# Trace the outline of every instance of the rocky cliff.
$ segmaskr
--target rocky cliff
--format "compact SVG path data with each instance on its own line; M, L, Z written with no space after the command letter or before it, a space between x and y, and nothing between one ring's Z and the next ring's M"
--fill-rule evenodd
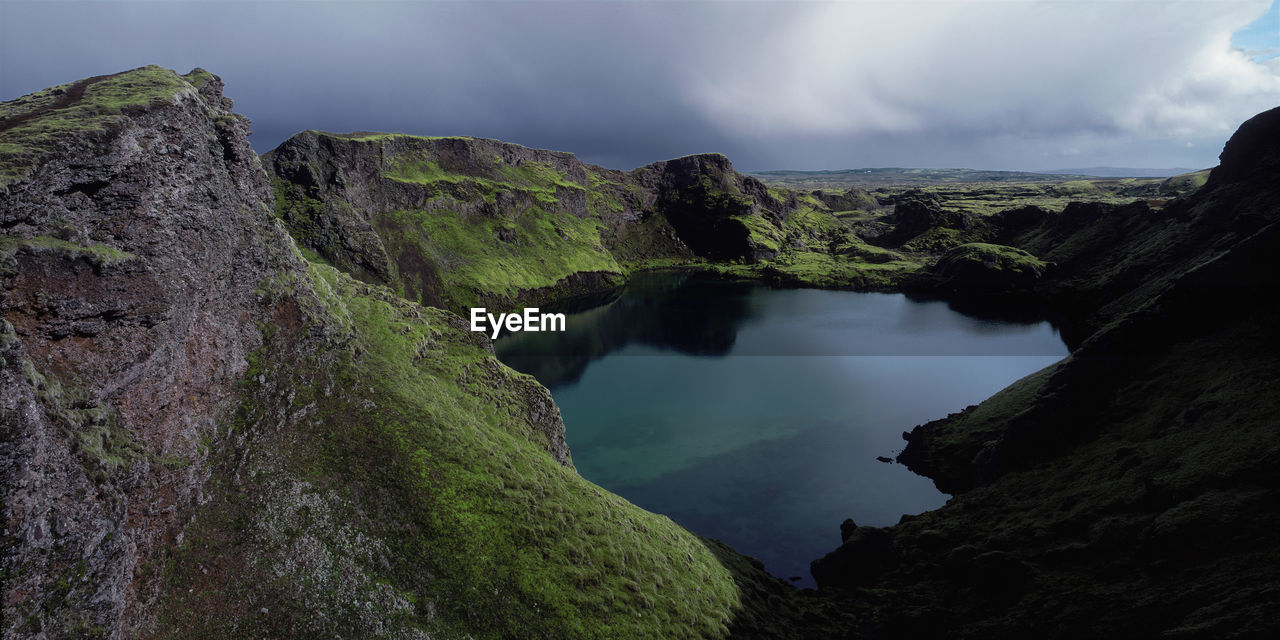
M245 138L248 122L232 113L217 78L198 70L184 77L155 67L56 87L3 105L4 185L0 197L3 368L0 401L4 427L0 463L4 500L5 635L55 637L123 631L136 634L160 595L158 572L206 494L211 451L227 436L222 417L233 406L251 353L263 343L257 326L273 314L254 294L259 282L271 275L304 267L269 214L269 186Z

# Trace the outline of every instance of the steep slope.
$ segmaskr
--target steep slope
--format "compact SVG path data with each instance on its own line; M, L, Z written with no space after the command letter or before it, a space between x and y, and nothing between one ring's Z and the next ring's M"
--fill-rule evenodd
M1280 251L1280 193L1274 185L1280 166L1280 108L1252 118L1231 138L1203 190L1156 213L1143 206L1073 206L1010 240L1057 263L1055 276L1042 284L1041 293L1068 308L1077 319L1072 356L965 411L913 429L899 461L934 479L940 489L956 495L945 507L886 529L846 527L841 548L813 564L814 574L822 588L892 595L896 613L886 624L887 635L903 637L1261 637L1278 631L1280 580L1280 482L1275 469L1280 460L1280 398L1280 343L1272 329L1278 309L1273 257Z
M231 112L219 79L198 69L185 77L154 66L59 87L0 105L5 190L0 195L0 276L3 280L0 463L5 528L0 543L5 637L243 637L247 635L350 637L719 637L741 618L742 606L781 584L726 548L711 544L584 481L573 471L558 412L545 389L493 359L487 342L449 311L419 306L384 286L363 283L333 267L304 260L275 210L270 182L246 143L247 121Z
M271 317L253 294L258 282L273 273L302 267L289 242L267 215L268 185L245 138L247 125L221 96L221 81L199 70L185 76L151 67L53 88L0 106L4 187L0 195L0 272L4 285L0 337L4 358L0 403L4 425L0 455L4 511L4 635L61 637L115 633L142 619L158 593L158 581L144 577L169 550L201 498L210 471L204 465L210 442L218 440L220 416L232 403L249 354L262 342L254 323Z

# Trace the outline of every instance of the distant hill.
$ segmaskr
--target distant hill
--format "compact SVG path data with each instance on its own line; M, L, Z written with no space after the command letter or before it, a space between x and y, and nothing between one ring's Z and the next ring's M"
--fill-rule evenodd
M1056 175L1067 174L1097 177L1117 178L1122 177L1166 177L1195 172L1197 169L1187 168L1136 168L1114 167L1091 167L1087 168L1081 168L1059 169L1033 172L1049 175Z
M1011 171L960 169L909 168L868 168L810 171L784 170L752 171L745 172L770 185L807 189L903 187L989 183L1054 183L1086 179L1163 178L1193 173L1195 169L1175 168L1162 169L1146 168L1093 167L1065 169L1050 171Z
M825 187L865 187L1002 182L1003 183L1040 183L1078 180L1089 176L1082 174L958 169L896 168L860 168L854 169L811 171L778 170L746 172L768 184L786 186L816 188Z

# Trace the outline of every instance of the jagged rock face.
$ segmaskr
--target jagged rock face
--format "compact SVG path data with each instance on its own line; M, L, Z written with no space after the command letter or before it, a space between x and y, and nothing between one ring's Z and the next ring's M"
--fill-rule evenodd
M547 185L512 184L510 189L485 190L490 183L508 181L523 166L556 173L555 178L574 185L588 184L586 166L567 153L531 149L494 140L461 138L428 138L374 134L339 137L310 131L294 136L264 157L283 194L309 204L314 208L283 208L283 216L299 241L343 269L372 282L391 284L401 271L414 272L399 252L389 251L378 231L379 214L408 209L464 218L497 218L499 210L513 212L516 219L533 207L554 201L548 213L554 216L587 216L586 190L552 184L550 197L539 199L535 188ZM441 265L431 265L432 276L421 282L424 291L437 292Z
M657 163L637 170L645 183L656 183L656 206L675 228L682 238L698 255L717 260L742 259L756 261L775 257L776 251L753 241L748 219L764 215L780 226L785 217L784 208L769 195L766 187L756 179L736 173L728 159L720 154L703 154Z
M55 151L30 157L0 194L4 363L0 401L5 426L0 462L4 501L5 635L68 637L96 629L132 636L133 624L146 620L161 559L200 502L208 447L252 351L261 341L256 324L268 312L255 301L254 290L265 276L289 267L288 240L266 215L271 192L247 140L248 121L231 113L219 79L198 70L185 77L154 66L71 87L81 98L51 109L30 109L0 123L0 135L20 143L68 109L87 106L111 90L147 97L119 113L100 131L54 130Z

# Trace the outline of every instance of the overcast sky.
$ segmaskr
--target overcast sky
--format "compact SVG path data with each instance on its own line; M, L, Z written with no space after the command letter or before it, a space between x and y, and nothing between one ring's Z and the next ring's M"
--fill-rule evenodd
M473 135L574 152L584 160L623 169L695 152L722 151L741 169L827 169L892 166L1039 169L1102 166L1199 168L1215 165L1223 142L1245 118L1280 104L1280 11L1273 0L1126 1L986 0L867 2L257 2L0 2L0 100L13 98L51 85L153 63L185 72L198 65L222 76L239 112L254 120L253 144L261 153L301 129L399 131L427 135Z

